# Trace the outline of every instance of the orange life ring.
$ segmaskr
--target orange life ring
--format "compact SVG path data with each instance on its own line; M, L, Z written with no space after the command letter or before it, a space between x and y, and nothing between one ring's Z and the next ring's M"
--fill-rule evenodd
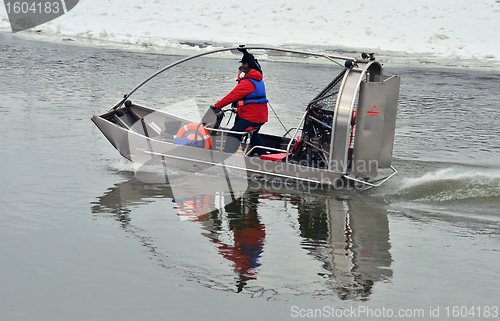
M198 140L203 140L204 149L211 149L212 145L212 141L210 133L200 124L196 123L190 123L180 128L177 134L177 138L183 138L185 137L193 141L195 141L198 137Z

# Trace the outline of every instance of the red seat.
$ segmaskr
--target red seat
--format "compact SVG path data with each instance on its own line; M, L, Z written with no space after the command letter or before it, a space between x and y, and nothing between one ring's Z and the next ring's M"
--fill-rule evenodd
M275 154L268 154L262 155L261 154L260 159L266 160L277 161L282 161L287 155L287 153L279 153Z

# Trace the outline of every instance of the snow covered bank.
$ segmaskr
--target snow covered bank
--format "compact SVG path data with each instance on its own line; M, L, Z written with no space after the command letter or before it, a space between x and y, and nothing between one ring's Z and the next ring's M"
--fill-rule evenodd
M73 40L83 42L93 40L88 44L119 47L127 49L137 46L160 52L165 49L186 47L197 43L197 47L245 44L311 48L370 50L376 52L396 52L396 56L407 55L424 59L476 61L480 63L496 65L500 62L500 0L417 0L410 2L390 0L373 1L299 0L256 0L249 2L225 0L194 0L190 1L170 0L80 0L77 6L65 15L38 27L34 30L21 32L24 36L57 40ZM4 6L0 10L0 31L11 32Z

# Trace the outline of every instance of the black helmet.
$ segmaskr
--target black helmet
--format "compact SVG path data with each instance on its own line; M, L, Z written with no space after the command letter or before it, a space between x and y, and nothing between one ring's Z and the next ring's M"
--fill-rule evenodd
M261 73L263 73L259 63L258 63L257 59L255 59L253 55L249 53L248 52L246 49L241 46L237 48L239 49L238 50L243 53L243 56L241 60L240 59L240 63L246 63L251 69L255 69L257 71Z

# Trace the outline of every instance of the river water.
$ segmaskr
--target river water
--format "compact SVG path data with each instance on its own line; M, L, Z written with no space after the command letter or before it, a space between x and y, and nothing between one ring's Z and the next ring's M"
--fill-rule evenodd
M397 73L402 79L393 162L399 173L382 187L361 193L350 191L302 191L288 190L260 182L246 182L242 196L233 202L225 202L209 175L180 185L188 195L194 186L202 190L180 199L169 184L147 184L136 178L133 166L120 156L90 120L91 116L107 110L138 83L157 70L181 57L27 41L0 34L1 135L0 214L0 320L284 320L306 317L369 319L499 319L500 301L500 190L498 86L500 75L498 71L411 65L385 66L387 75ZM157 108L166 108L174 102L195 98L201 112L235 86L236 59L203 58L184 64L133 96L135 101ZM286 127L297 123L308 101L337 74L324 65L289 62L262 62L271 104ZM272 112L262 131L283 134L283 129ZM183 115L180 108L169 111Z

